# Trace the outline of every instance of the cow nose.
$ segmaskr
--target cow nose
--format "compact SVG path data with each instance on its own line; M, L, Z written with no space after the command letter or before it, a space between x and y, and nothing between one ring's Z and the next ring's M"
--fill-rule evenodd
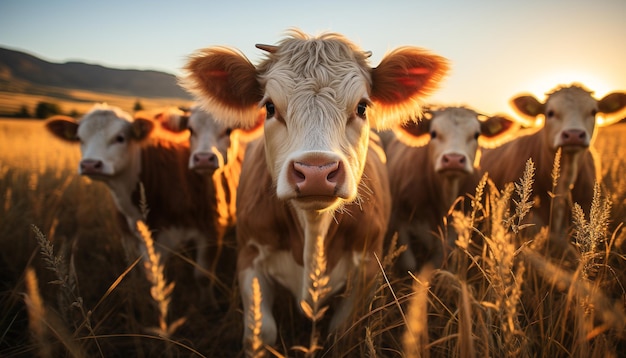
M587 136L585 130L575 129L563 130L561 134L561 139L562 145L572 145L585 146L587 143Z
M306 162L294 162L290 171L290 180L295 184L298 193L302 196L336 196L336 187L345 180L345 172L342 165L339 161L332 161L323 163Z
M193 160L194 168L216 169L219 168L219 161L217 155L213 153L195 153L193 156Z
M465 169L465 165L467 160L465 155L453 153L445 154L442 156L441 169L450 169L461 170Z
M102 173L103 165L103 164L101 160L89 159L85 159L80 162L80 166L81 174L98 174Z

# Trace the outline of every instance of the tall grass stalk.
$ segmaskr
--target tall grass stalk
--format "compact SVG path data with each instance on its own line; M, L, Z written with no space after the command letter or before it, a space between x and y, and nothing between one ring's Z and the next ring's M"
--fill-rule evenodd
M428 342L428 303L429 281L433 271L432 267L428 266L422 269L417 277L413 277L412 290L412 294L408 305L405 324L406 328L402 338L402 346L406 357L411 358L428 358L430 354L427 346Z
M252 332L252 336L250 344L248 345L249 349L246 353L246 357L259 358L266 357L266 352L263 348L263 343L260 336L262 327L262 314L261 310L262 298L259 282L257 277L252 278L252 289L253 297L250 312L250 316L246 318L247 324L250 328Z
M602 198L600 186L596 183L594 187L594 193L589 214L589 220L586 220L583 210L577 203L574 204L573 211L574 232L575 241L580 251L581 256L582 278L588 280L594 265L595 259L602 255L597 249L601 243L606 241L611 210L611 204L610 200Z
M50 345L47 341L47 328L44 323L45 319L45 310L42 297L39 292L38 281L34 269L30 268L27 268L25 277L26 291L24 298L28 312L29 328L38 351L37 353L40 358L52 357L52 350Z
M312 261L310 272L311 286L308 290L311 300L311 305L305 299L300 302L301 307L306 317L310 319L312 323L312 328L308 347L298 346L292 348L304 352L306 357L315 357L315 352L323 348L319 343L319 333L317 329L317 322L322 319L329 307L327 306L322 306L323 299L327 296L331 289L329 285L329 277L326 273L326 259L324 251L324 237L319 235L316 239L315 250L315 257Z
M68 331L66 327L59 317L45 308L44 301L39 291L39 286L36 274L34 269L27 267L25 278L26 291L24 299L28 313L29 323L29 328L33 337L34 343L37 350L37 356L45 358L50 357L57 357L63 352L59 349L55 349L56 341L62 343L68 355L72 357L87 357L75 339Z
M157 307L159 326L151 329L160 336L168 338L186 321L183 316L170 324L168 318L169 307L171 300L171 295L175 285L175 282L168 283L164 274L164 267L161 262L160 254L155 250L151 232L143 221L138 220L136 224L139 233L142 239L146 249L146 255L144 265L147 278L151 285L150 294Z
M86 310L83 303L83 299L78 292L76 273L73 265L67 265L63 256L54 254L54 248L52 244L40 230L36 225L30 225L33 231L40 247L40 252L46 268L55 274L56 280L49 282L59 286L59 307L64 313L63 317L66 324L73 325L75 337L85 326L93 340L100 354L103 355L103 353L91 323L91 319L92 311ZM73 317L73 311L77 308L81 316L82 323L77 323Z
M494 305L499 317L502 335L500 344L502 348L502 354L512 357L524 355L524 337L519 320L518 307L521 303L522 285L525 268L521 260L516 260L517 250L515 236L528 225L522 223L525 216L532 206L530 200L534 171L534 164L530 158L526 164L524 174L519 183L507 185L503 191L499 193L495 189L489 197L490 206L492 210L490 221L490 235L485 237L485 241L488 245L488 254L484 261L486 265L485 270L488 274L491 286L490 290ZM509 213L510 199L516 205L514 214ZM519 201L512 199L513 187L519 197Z

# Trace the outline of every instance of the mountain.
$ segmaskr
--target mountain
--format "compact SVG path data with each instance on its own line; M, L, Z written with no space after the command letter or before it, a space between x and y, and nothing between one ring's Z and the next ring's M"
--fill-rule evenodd
M163 72L148 70L137 70L115 69L102 66L77 62L55 63L48 62L26 53L0 47L0 91L15 91L15 87L25 91L40 86L89 91L142 98L174 98L190 100L191 96L177 85L177 80L174 75Z

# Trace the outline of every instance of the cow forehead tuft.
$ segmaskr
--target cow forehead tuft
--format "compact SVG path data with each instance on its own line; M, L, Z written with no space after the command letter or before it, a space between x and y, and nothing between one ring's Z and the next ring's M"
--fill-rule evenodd
M119 129L129 126L132 121L132 117L116 111L108 109L96 109L86 114L79 122L79 131L86 133L97 133L116 128Z
M277 51L260 64L259 69L261 74L267 76L285 76L293 78L315 78L323 81L330 82L347 73L354 73L369 79L369 66L366 53L348 40L336 34L326 34L316 38L289 37L281 41Z

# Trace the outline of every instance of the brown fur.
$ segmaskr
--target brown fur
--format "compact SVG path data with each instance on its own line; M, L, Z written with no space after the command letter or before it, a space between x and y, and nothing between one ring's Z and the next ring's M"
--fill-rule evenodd
M246 251L255 250L246 244L249 237L255 237L261 245L267 245L275 250L290 250L297 263L303 264L303 234L290 204L276 198L271 177L267 169L264 147L264 141L261 139L251 144L245 158L243 170L245 174L241 179L238 194L237 210L239 215L239 223L237 233L239 247ZM325 252L328 262L328 271L332 271L340 256L347 252L357 250L371 256L375 253L380 257L382 250L382 236L385 232L391 204L384 159L380 157L376 149L380 145L372 140L363 176L363 182L358 189L362 199L360 206L355 203L346 206L342 212L338 212L325 240ZM251 265L251 260L257 253L251 251L248 255L240 255L238 262L238 272ZM369 267L368 275L375 274L376 265Z
M523 173L527 159L532 158L536 169L533 188L533 193L535 197L534 216L531 220L535 223L541 225L548 225L550 218L550 205L551 199L548 193L553 190L551 174L554 162L555 152L546 146L541 131L528 135L520 137L513 141L504 144L500 147L483 151L481 162L481 167L486 171L497 187L501 188L507 183L519 181ZM574 187L571 192L571 201L579 204L585 211L589 210L593 195L593 187L596 176L596 170L592 153L588 150L580 154L578 170ZM563 152L560 163L566 162L567 153Z

